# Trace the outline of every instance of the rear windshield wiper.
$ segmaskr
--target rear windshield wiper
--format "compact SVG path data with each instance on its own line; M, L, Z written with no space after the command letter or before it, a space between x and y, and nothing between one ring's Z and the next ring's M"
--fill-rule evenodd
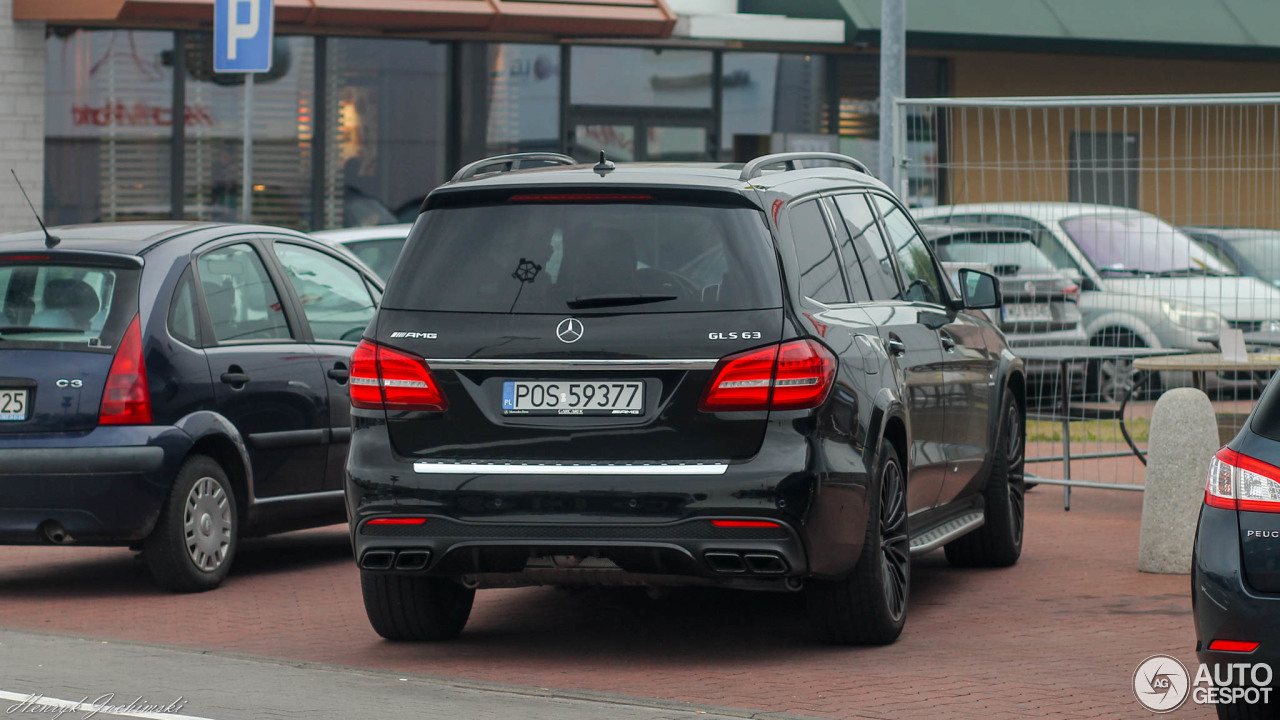
M567 306L572 310L647 304L662 302L677 299L675 295L641 294L599 294L601 295L580 296L566 302Z
M87 331L80 329L51 327L29 326L0 326L0 334L48 333L67 333L82 334Z

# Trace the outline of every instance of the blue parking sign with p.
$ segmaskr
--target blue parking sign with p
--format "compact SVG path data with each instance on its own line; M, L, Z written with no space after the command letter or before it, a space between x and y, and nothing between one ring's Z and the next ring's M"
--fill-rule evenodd
M260 73L269 71L272 63L272 51L274 28L274 0L214 0L214 71L220 73Z

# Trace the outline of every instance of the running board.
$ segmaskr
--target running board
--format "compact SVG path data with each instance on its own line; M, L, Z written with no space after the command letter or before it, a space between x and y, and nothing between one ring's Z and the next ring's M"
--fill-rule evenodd
M910 554L914 556L924 554L984 525L985 517L983 511L973 511L955 518L910 540Z

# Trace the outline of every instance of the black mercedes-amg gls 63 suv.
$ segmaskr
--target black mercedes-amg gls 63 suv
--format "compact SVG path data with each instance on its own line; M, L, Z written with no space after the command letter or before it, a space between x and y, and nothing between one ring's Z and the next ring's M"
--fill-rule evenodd
M345 484L350 524L369 620L384 638L407 640L447 639L463 630L477 588L540 584L703 585L804 592L815 632L830 643L889 643L901 634L908 602L911 556L941 547L958 566L1009 566L1019 558L1023 529L1024 373L998 328L980 311L1001 305L995 277L963 269L952 286L901 202L850 157L792 152L740 164L582 164L554 153L501 156L469 165L426 198L377 313L352 357L350 384L353 430Z

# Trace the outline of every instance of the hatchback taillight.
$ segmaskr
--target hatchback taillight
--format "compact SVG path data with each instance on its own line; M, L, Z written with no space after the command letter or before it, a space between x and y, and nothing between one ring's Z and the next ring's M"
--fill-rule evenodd
M444 412L448 406L446 398L432 376L426 363L422 358L368 341L363 339L352 354L349 383L351 404L355 408Z
M836 361L831 352L818 342L806 339L760 348L729 356L720 361L699 404L701 410L709 412L807 409L821 405L830 391L836 374Z
M115 353L105 385L100 406L99 425L146 425L152 423L152 413L144 360L139 317L135 316L127 328Z
M1214 507L1233 510L1280 513L1280 468L1226 448L1222 448L1211 461L1204 503Z

